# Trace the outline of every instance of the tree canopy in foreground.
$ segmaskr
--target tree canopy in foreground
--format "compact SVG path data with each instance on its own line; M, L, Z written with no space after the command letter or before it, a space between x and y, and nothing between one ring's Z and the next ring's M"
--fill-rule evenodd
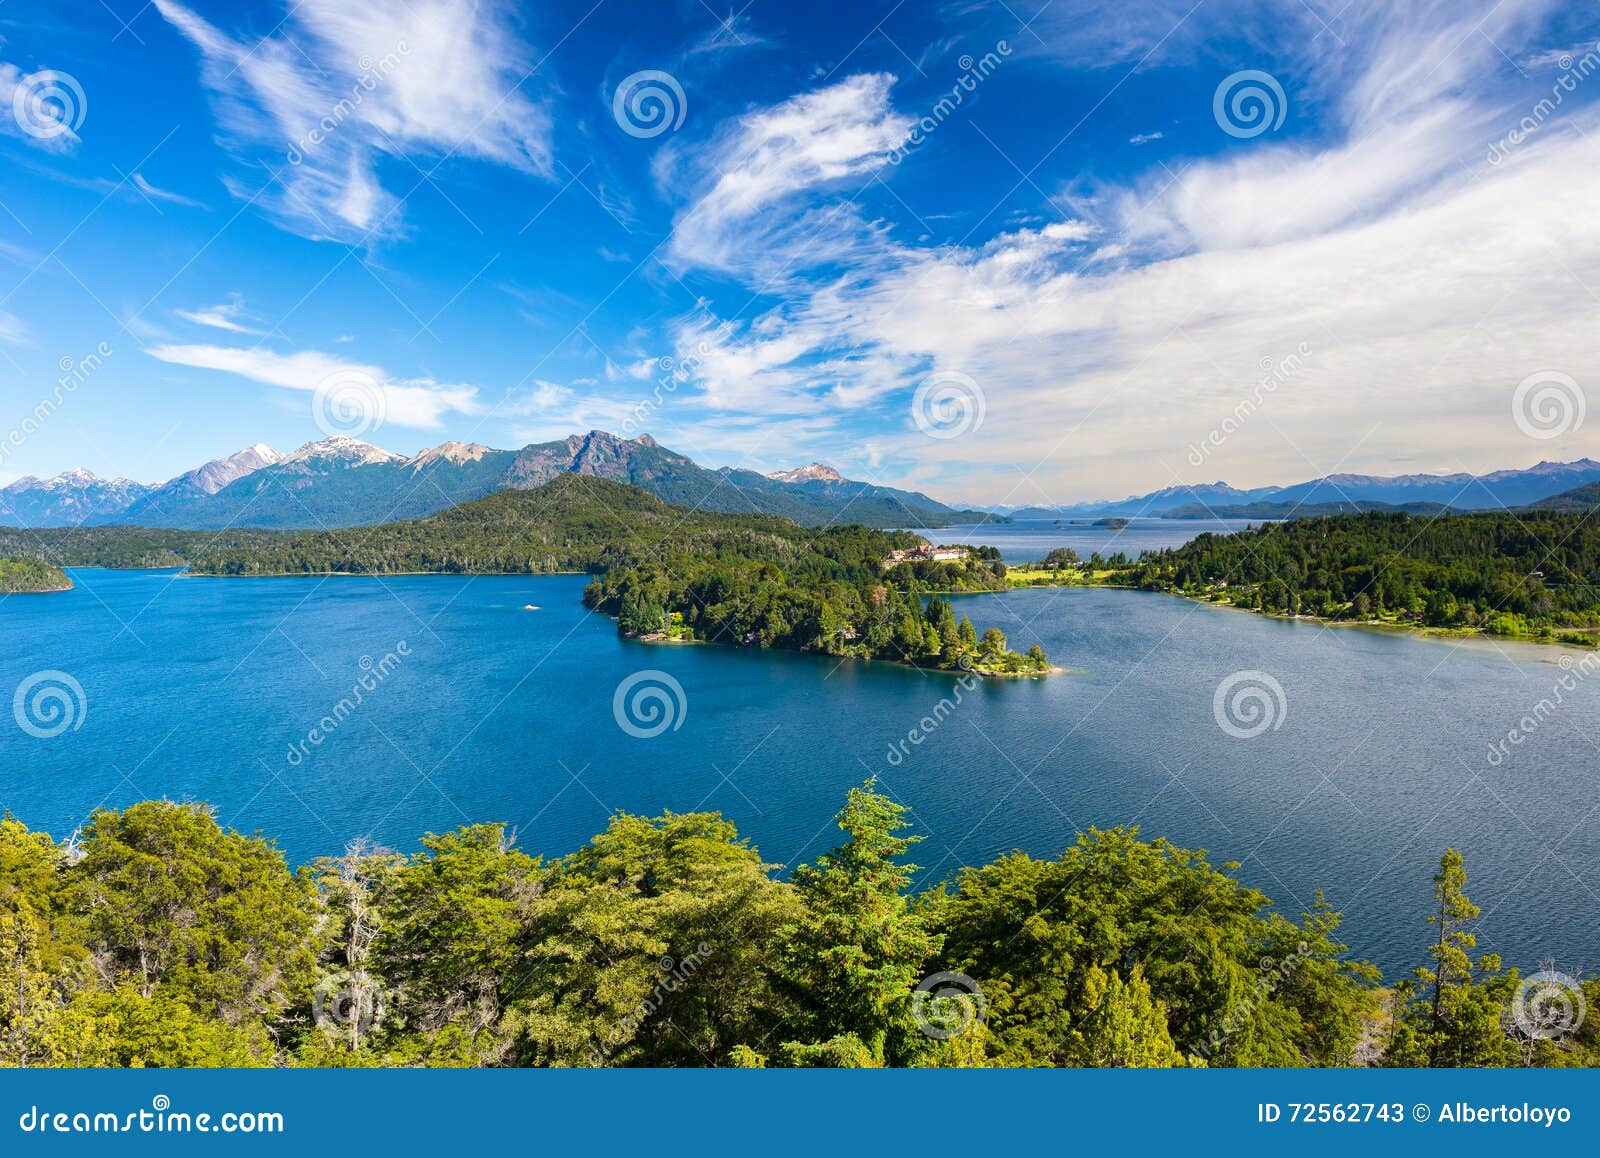
M408 856L361 842L293 872L271 842L221 828L204 805L151 801L97 814L79 836L60 844L8 817L0 823L0 1061L13 1066L1096 1066L1586 1065L1600 1061L1594 1026L1563 1019L1547 988L1530 1005L1528 980L1473 951L1465 871L1453 849L1441 861L1430 963L1390 990L1337 939L1339 918L1321 899L1296 921L1197 853L1123 829L1086 831L1055 860L1014 853L915 894L905 810L868 784L850 791L837 819L841 843L782 879L720 814L618 815L584 847L552 860L524 852L498 823L427 836Z

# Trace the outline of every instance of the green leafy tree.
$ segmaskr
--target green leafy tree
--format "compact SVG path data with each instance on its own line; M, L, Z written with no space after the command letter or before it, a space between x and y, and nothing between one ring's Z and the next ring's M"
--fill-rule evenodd
M1446 848L1435 876L1435 910L1428 920L1435 928L1435 938L1428 951L1433 964L1416 969L1416 983L1397 986L1402 1011L1385 1055L1387 1065L1460 1067L1509 1065L1516 1062L1515 1048L1501 1021L1518 979L1515 972L1503 976L1499 955L1487 954L1473 960L1476 938L1468 927L1481 911L1465 894L1467 877L1462 856L1453 848Z
M222 829L206 807L162 802L138 803L121 812L97 812L85 832L82 858L68 870L74 906L82 917L87 941L116 983L128 982L146 1000L160 992L187 1002L197 1013L236 1025L257 1017L276 1023L305 1002L315 973L314 932L317 916L312 886L289 873L281 853L268 842Z
M507 992L518 984L521 943L527 928L527 909L539 893L546 872L540 861L514 848L502 824L481 824L423 838L423 851L395 873L381 915L381 928L372 947L372 959L385 988L392 994L397 1028L421 1036L409 1048L427 1050L439 1044L450 1065L499 1061L510 1045L499 1024Z
M864 1065L905 1064L929 1048L910 1017L911 993L942 939L925 928L922 913L909 905L905 894L916 867L898 862L919 838L898 835L908 826L904 808L875 790L873 780L851 790L835 822L849 837L845 844L796 869L792 880L806 907L801 921L781 931L783 971L798 1006L796 1022L804 1032L782 1046L791 1063L805 1065Z

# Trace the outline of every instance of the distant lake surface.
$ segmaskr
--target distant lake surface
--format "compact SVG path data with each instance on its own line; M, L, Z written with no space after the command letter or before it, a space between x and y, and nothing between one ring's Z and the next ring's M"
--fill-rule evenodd
M1063 519L1059 527L1054 520L1020 520L1007 524L962 525L939 528L911 528L936 544L961 543L990 545L1000 549L1003 561L1009 565L1037 561L1055 547L1074 548L1085 560L1095 551L1106 557L1121 551L1136 560L1142 551L1178 547L1203 533L1228 533L1259 524L1262 520L1131 518L1125 528L1093 526L1094 519Z
M1424 959L1432 874L1447 843L1464 851L1471 895L1483 908L1478 945L1528 969L1549 956L1570 967L1600 958L1600 797L1596 790L1600 673L1583 680L1497 764L1485 755L1564 675L1557 649L1444 642L1268 619L1155 594L1099 589L1033 590L961 598L960 610L1024 647L1035 642L1076 673L1042 680L981 683L933 730L921 723L955 687L953 679L892 666L718 647L656 646L627 641L580 605L582 577L203 579L162 572L80 571L71 593L0 599L0 701L40 670L65 671L83 687L85 710L61 735L40 739L0 713L0 807L60 838L95 809L156 797L211 801L223 823L276 837L293 863L336 850L361 833L410 851L421 834L484 819L510 822L528 851L565 854L602 827L611 811L722 810L773 861L793 866L838 842L830 820L846 789L870 776L913 810L925 882L1015 848L1053 856L1084 827L1129 824L1227 862L1291 913L1309 905L1319 885L1347 915L1344 936L1394 976ZM1212 701L1219 683L1241 670L1270 673L1287 699L1277 727L1242 740L1218 727ZM665 673L683 689L685 712L660 736L642 739L619 726L612 707L617 687L645 669ZM323 724L365 671L373 686L353 710ZM926 740L889 755L918 726Z

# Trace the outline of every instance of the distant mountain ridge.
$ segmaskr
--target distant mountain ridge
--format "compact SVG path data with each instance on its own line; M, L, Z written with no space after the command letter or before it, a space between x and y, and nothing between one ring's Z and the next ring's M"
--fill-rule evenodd
M935 526L995 519L984 511L953 509L924 494L845 479L831 468L815 464L770 476L734 468L709 469L643 435L630 440L599 430L513 451L451 441L406 457L350 437L332 437L306 444L286 456L261 443L154 486L123 480L104 480L83 469L48 480L26 478L0 490L0 524L23 526L128 525L199 530L228 528L329 529L421 518L504 489L534 489L564 474L586 475L637 486L670 503L724 513L780 515L808 525L861 523L876 527Z
M1031 507L1005 512L1018 520L1113 515L1127 517L1166 516L1188 507L1210 508L1220 515L1223 508L1238 508L1260 503L1280 504L1289 508L1315 505L1380 503L1390 506L1429 504L1463 510L1515 508L1600 480L1600 462L1584 458L1567 463L1541 462L1530 468L1502 470L1476 476L1467 473L1388 476L1334 474L1287 486L1272 486L1243 490L1223 482L1173 486L1116 501L1088 502L1053 508ZM1203 517L1185 513L1177 517Z

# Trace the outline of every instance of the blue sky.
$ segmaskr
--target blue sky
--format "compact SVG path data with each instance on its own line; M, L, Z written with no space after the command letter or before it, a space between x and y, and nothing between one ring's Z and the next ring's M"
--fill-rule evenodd
M708 464L771 470L821 458L849 474L970 501L1023 504L1125 494L1179 482L1282 483L1323 473L1488 470L1600 451L1584 412L1600 385L1599 14L1590 4L1441 2L808 4L600 3L513 5L461 0L33 3L0 5L0 404L0 482L73 467L153 482L258 441L287 451L335 426L406 454L451 438L511 447L593 428L652 435Z

